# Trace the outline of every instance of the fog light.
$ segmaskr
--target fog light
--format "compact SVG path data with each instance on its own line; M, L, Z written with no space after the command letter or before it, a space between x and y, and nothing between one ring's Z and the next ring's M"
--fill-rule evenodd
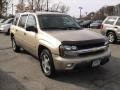
M74 65L71 63L66 65L67 68L70 68Z

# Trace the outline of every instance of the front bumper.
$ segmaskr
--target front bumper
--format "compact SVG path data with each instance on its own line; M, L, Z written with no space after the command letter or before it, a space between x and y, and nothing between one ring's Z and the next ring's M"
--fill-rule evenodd
M53 53L52 57L53 55L54 65L56 70L72 70L76 68L76 67L81 65L82 67L83 63L85 65L90 65L92 61L93 62L95 60L100 59L101 61L100 65L102 65L106 63L108 60L109 62L110 55L111 57L111 53L109 49L107 50L102 53L98 54L90 55L83 57L68 58L63 58L58 55L54 55Z
M119 39L120 41L120 32L117 32L117 39Z

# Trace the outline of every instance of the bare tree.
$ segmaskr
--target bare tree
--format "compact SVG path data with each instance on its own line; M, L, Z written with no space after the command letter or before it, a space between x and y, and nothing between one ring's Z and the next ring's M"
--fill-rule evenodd
M59 2L60 3L56 3L52 5L51 10L52 11L58 11L62 13L67 13L65 12L69 11L69 7Z
M17 6L17 11L20 12L18 11L23 11L23 7L26 11L32 11L30 10L35 11L58 11L64 13L68 11L69 9L69 7L65 5L60 3L61 2L57 3L56 3L52 5L50 5L50 0L26 0L26 1L27 3L27 5L24 5L26 4L22 2L25 1L25 0L20 0L19 4Z
M65 13L68 11L69 11L69 7L65 6L67 5L62 5L60 8L60 12Z
M7 13L11 0L0 0L0 17L6 14L7 16Z

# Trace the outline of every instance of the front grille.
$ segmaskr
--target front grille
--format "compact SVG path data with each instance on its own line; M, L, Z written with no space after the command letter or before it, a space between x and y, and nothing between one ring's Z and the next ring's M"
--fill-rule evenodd
M79 50L86 49L88 49L98 47L104 46L105 40L106 39L93 39L95 40L91 40L77 41L63 41L62 44L65 45L73 45L77 46Z
M89 56L96 55L103 53L104 53L104 50L98 50L100 51L86 53L80 54L77 55L80 57L85 57Z
M104 42L94 43L96 42L92 43L88 44L90 43L82 45L77 45L78 49L80 50L93 48L98 47L104 46Z

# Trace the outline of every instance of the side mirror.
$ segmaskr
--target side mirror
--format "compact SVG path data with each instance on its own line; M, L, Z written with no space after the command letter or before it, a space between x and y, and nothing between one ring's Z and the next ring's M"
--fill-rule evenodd
M38 31L36 27L32 26L28 26L26 29L26 31L29 31L37 33Z

